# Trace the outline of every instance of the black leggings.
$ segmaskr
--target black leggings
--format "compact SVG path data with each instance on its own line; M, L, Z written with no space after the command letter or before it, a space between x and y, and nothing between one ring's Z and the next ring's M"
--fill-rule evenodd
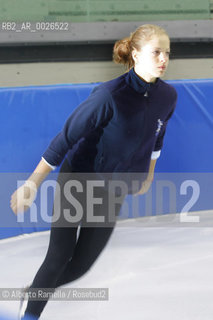
M79 278L87 272L96 260L105 246L111 235L115 224L113 221L110 225L104 226L93 225L88 227L86 225L81 226L78 238L77 237L78 224L66 226L58 224L59 225L52 225L48 250L45 258L33 281L31 288L56 288ZM33 301L29 300L27 307L26 312L36 317L39 317L45 306L48 300L42 301ZM64 174L71 171L66 159L62 165L58 178L58 181L60 186L64 185L69 179L72 179L72 173ZM94 206L96 215L100 214L103 216L107 215L108 210L106 205L101 206ZM67 200L60 194L61 211L68 207ZM115 215L118 216L122 203L122 202L115 207ZM108 199L108 193L106 190L102 193L103 198ZM58 195L56 193L55 202Z

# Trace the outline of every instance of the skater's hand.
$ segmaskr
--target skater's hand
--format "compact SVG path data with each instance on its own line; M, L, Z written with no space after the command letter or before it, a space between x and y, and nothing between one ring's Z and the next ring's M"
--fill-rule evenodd
M12 194L10 202L10 206L12 210L15 214L22 213L27 210L29 209L36 197L37 191L36 185L33 181L27 180L24 185L20 187Z
M135 196L145 194L149 189L152 183L153 179L153 178L151 179L147 179L142 183L142 187L141 188L138 192L133 195Z

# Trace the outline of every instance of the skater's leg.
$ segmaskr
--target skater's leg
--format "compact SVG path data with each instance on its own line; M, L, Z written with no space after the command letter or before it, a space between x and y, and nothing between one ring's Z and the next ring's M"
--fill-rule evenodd
M76 234L77 228L54 228L51 232L50 242L47 254L41 266L36 275L30 288L55 288L57 279L64 268L70 257L72 256L76 242ZM29 300L26 311L28 313L38 316L40 315L47 302L48 301L33 301Z
M70 169L66 162L62 166L59 176L57 181L61 188L57 189L55 197L54 204L58 201L60 201L60 206L54 208L60 208L60 218L56 223L52 224L51 229L49 245L47 253L45 258L34 279L30 289L37 288L50 288L54 290L56 286L56 282L62 271L65 267L70 258L73 254L76 243L77 231L77 225L70 225L64 226L65 221L62 214L64 208L70 207L70 205L65 198L63 192L63 187L66 182L70 177L70 174L66 173ZM26 313L33 315L38 317L41 313L47 302L48 301L33 301L29 299L27 306Z
M112 227L105 227L107 228L101 227L90 227L86 228L81 228L79 238L72 258L67 264L65 269L62 273L58 280L56 285L57 287L66 284L79 278L85 274L90 268L96 260L106 245L112 233L113 229Z
M85 274L90 268L96 260L106 245L113 231L116 222L114 218L114 222L109 224L108 222L104 225L97 223L92 225L98 225L90 227L90 226L81 227L79 236L74 252L73 256L67 264L66 267L57 281L57 287L68 283L79 278ZM102 194L103 200L103 206L97 206L94 214L98 216L100 214L106 218L106 221L108 221L109 205L108 205L111 200L109 193L105 191L100 193L100 197ZM115 219L119 214L125 195L124 195L121 201L121 203L116 205L114 215L115 213Z

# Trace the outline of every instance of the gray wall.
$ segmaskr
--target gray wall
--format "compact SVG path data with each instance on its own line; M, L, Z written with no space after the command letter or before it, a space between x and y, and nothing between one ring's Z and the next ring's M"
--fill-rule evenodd
M64 63L60 62L61 63L38 63L16 64L4 64L0 65L0 87L7 87L20 86L39 85L58 84L67 83L81 83L105 81L109 80L120 75L125 71L123 67L112 62L68 62ZM171 60L166 74L163 79L188 79L209 78L213 78L213 58L209 59L185 59Z

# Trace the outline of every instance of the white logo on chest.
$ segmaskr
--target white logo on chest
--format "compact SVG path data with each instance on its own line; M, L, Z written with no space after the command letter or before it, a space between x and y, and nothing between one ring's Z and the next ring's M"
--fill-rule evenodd
M155 136L156 134L156 137L159 133L163 124L163 120L162 122L159 118L157 122L157 128Z

